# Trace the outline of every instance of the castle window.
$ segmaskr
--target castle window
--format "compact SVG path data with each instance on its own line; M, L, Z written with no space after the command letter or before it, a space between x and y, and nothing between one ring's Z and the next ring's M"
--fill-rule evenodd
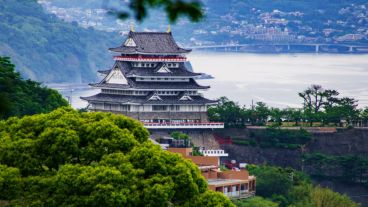
M104 110L110 110L111 105L106 103L104 105Z
M163 105L153 105L152 108L153 111L166 111L167 110L167 106Z
M180 106L178 105L174 105L176 106L170 106L170 110L173 111L180 111Z
M120 110L123 111L130 111L130 105L120 105Z

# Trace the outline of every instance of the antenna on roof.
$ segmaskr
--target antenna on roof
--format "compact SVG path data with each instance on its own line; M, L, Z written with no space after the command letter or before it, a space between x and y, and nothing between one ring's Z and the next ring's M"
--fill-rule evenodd
M169 24L168 26L167 33L170 33L171 31L171 25Z
M131 32L135 32L134 23L132 21L130 24L130 30Z

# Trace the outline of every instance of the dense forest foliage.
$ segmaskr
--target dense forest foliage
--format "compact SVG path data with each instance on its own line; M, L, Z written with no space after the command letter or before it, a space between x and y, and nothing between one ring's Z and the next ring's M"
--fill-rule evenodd
M321 153L304 153L303 156L303 162L307 165L309 165L310 173L313 177L318 178L323 178L336 179L342 181L346 183L360 183L368 187L368 156L350 155L345 155L337 156L329 155Z
M80 112L64 107L47 114L42 114L18 118L14 117L4 121L0 121L0 200L15 206L155 206L233 206L230 200L222 194L208 190L206 180L202 177L198 168L191 161L183 159L179 154L174 154L163 150L149 141L149 133L140 122L127 117L108 113L92 113Z
M0 119L6 118L11 116L15 116L32 115L32 114L49 112L59 107L68 105L67 101L55 90L43 86L39 83L31 80L24 80L18 72L15 72L15 66L11 63L10 58L0 56Z
M345 195L341 195L326 188L322 188L318 186L313 186L308 176L302 173L289 168L284 168L268 166L264 166L248 165L247 168L251 174L257 176L257 195L263 197L256 197L252 199L241 201L237 201L233 202L238 206L243 207L284 207L288 206L299 207L358 207L358 205L352 201Z
M66 23L51 14L46 14L42 7L38 4L36 0L24 0L20 1L8 0L0 0L0 55L11 57L21 73L24 77L43 82L88 82L96 79L96 71L100 69L104 69L110 66L112 61L111 54L107 53L107 48L119 45L122 41L118 33L108 33L94 30L93 28L85 29L78 26L77 23Z

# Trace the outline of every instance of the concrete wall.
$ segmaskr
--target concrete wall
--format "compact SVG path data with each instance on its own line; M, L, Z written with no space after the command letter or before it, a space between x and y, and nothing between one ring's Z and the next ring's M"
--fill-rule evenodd
M249 172L246 170L243 170L239 171L227 171L219 172L218 174L218 178L227 179L235 179L244 180L248 180L249 176Z
M168 147L168 151L175 153L178 153L185 157L186 156L188 156L192 154L192 148L174 148L170 147L169 149Z
M201 166L219 165L219 158L217 157L200 156L199 156L192 156L188 157L185 157L192 160L196 165Z

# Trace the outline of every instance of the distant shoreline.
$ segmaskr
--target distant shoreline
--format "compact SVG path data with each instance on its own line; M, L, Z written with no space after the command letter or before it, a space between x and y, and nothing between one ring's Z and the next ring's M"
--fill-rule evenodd
M259 54L300 54L331 54L352 55L359 55L368 54L368 50L365 52L320 52L304 51L306 52L300 51L294 51L296 52L290 51L285 51L281 52L273 51L240 51L226 50L228 51L222 50L204 50L200 49L202 50L193 50L193 52L199 53L204 52L223 53L240 53Z
M368 54L368 44L327 44L321 43L299 44L290 44L284 43L266 44L259 43L257 44L243 44L221 45L214 45L192 46L188 47L194 50L192 51L207 51L232 52L251 53L264 54L262 53L271 54L297 53L309 54L307 53L312 53L341 54Z

